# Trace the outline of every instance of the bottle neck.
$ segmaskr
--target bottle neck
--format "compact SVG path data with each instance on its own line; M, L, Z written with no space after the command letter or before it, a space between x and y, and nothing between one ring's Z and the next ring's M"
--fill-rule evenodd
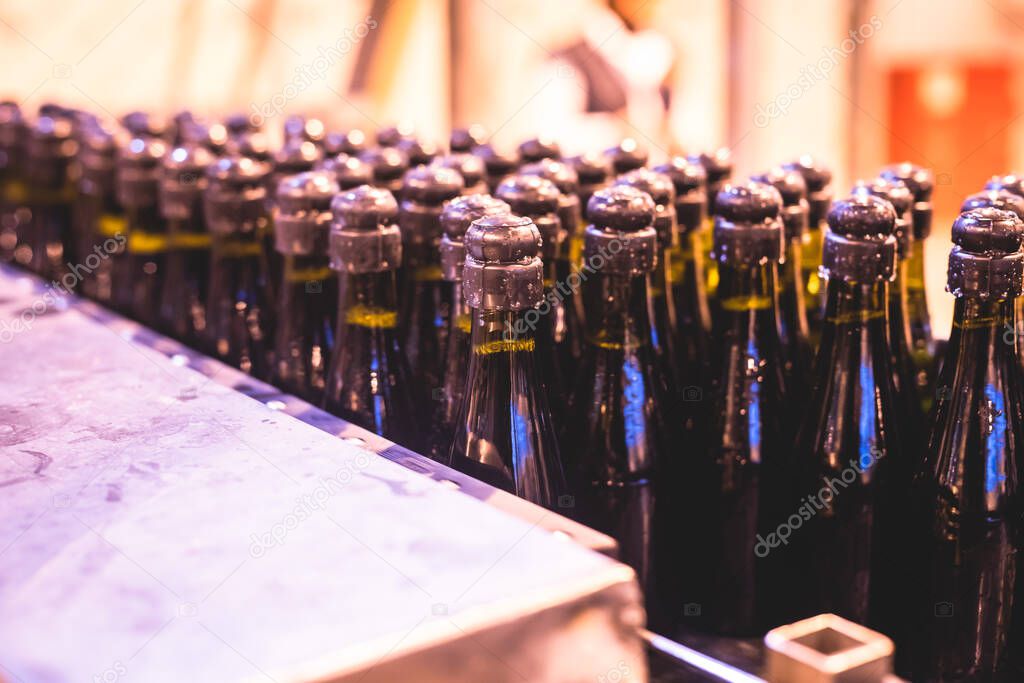
M950 372L956 372L958 366L999 363L1012 365L1016 364L1017 322L1016 309L1013 299L989 300L964 296L956 299L951 333L946 358L950 359Z
M584 283L584 296L586 308L587 338L590 343L600 348L616 350L646 345L650 342L649 291L649 278L648 274L632 275L599 272Z
M516 357L524 355L532 355L535 349L536 329L539 318L533 309L523 311L508 311L494 310L474 311L472 316L471 347L474 358L485 359L502 355Z
M340 273L338 282L339 290L338 325L340 330L349 329L358 330L392 332L396 330L398 321L396 282L394 270L370 273Z
M718 292L720 327L730 327L741 322L758 342L778 338L778 299L777 286L779 265L773 261L749 265L721 262L718 266L719 277Z
M887 352L888 299L889 283L884 280L866 283L850 282L837 278L828 281L825 315L819 359L830 364L829 354L842 353L840 349L848 343L859 343L866 338L873 340L878 348Z

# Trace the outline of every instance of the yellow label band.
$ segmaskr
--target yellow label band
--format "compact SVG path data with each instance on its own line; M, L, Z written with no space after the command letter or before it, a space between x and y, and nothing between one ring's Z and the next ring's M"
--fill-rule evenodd
M26 193L25 200L27 203L39 205L56 205L70 203L74 201L76 196L76 191L73 185L67 185L59 189L55 190L43 188L29 188Z
M120 234L127 234L127 228L125 218L117 215L104 213L100 215L97 224L97 231L99 235L106 237L114 237Z
M508 340L496 340L473 346L473 352L479 355L488 355L500 353L523 352L532 352L535 348L535 340L531 339L517 340L512 339Z
M758 295L751 295L747 296L739 296L727 298L721 301L721 308L727 311L738 312L756 310L766 310L770 308L772 304L772 300L770 297Z
M396 327L397 323L397 312L392 310L385 309L360 305L356 305L348 309L345 318L346 323L363 327L375 329L391 329Z
M130 253L149 254L163 252L169 250L172 242L166 234L152 233L136 230L132 230L128 237L127 248Z
M975 318L966 320L961 323L954 320L953 327L969 330L972 329L986 329L1008 325L1010 321L1004 316L989 316L981 318Z
M0 194L6 202L13 204L20 204L25 202L28 197L28 188L22 181L13 180L4 184L0 190Z
M257 241L223 240L215 243L216 249L215 254L220 257L227 258L240 258L258 256L262 253L262 244Z
M838 324L861 323L880 318L884 318L886 313L884 310L870 309L863 309L852 311L833 317L826 318L827 322Z
M413 275L414 279L418 281L443 281L443 271L439 265L430 265L415 268Z
M335 273L328 267L321 267L319 268L288 269L285 275L285 279L290 282L301 282L320 281L330 279Z
M461 331L467 334L471 333L471 316L463 314L464 315L457 315L455 319L455 326Z
M211 235L203 233L180 233L172 236L172 244L174 248L181 249L205 249L210 247L212 243Z

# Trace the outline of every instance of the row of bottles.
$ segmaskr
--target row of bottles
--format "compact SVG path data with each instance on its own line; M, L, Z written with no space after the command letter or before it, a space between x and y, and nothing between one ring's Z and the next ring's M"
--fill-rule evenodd
M565 159L553 140L528 140L511 154L483 141L477 129L454 131L446 154L399 128L380 130L373 145L360 131L330 135L314 120L288 119L282 148L272 151L244 117L210 125L181 114L168 125L136 113L112 127L85 114L48 106L29 122L12 103L0 107L0 256L417 451L612 535L643 586L654 625L749 637L792 619L827 611L873 626L897 639L900 667L918 680L1012 680L1018 673L1023 591L1016 566L1022 524L1015 445L1021 436L1020 381L1024 347L1015 339L1021 306L1023 192L1017 176L999 177L966 201L954 228L947 285L956 300L953 332L944 354L932 338L924 289L923 241L931 230L931 174L912 164L890 166L834 203L830 171L808 156L734 183L727 149L649 166L646 153L630 140L602 153Z

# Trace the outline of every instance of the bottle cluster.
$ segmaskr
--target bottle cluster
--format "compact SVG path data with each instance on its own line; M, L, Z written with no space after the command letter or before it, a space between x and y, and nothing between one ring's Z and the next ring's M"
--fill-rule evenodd
M943 354L930 334L921 243L931 229L932 174L912 164L894 164L834 202L829 170L805 156L736 182L727 149L652 165L636 143L567 159L553 140L530 139L511 152L487 143L476 128L454 131L444 151L399 128L330 134L316 119L289 118L277 150L243 116L209 124L185 112L166 122L136 112L114 124L48 104L32 118L6 102L0 106L0 256L403 445L612 535L644 588L651 619L657 626L747 637L803 616L832 611L895 637L902 668L921 680L982 680L1020 672L1024 588L1018 550L1024 538L1020 476L1024 347L1016 338L1022 302L1024 188L1016 176L998 177L966 201L952 231L947 290L957 299L952 334Z

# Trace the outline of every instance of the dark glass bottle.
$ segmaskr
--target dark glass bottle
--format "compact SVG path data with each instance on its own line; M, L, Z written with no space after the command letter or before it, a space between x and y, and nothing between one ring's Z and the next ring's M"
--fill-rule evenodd
M620 559L634 567L651 610L661 609L655 586L656 534L655 504L658 470L670 439L664 413L668 404L664 389L666 371L652 344L653 323L649 314L649 282L658 258L658 235L652 224L657 210L649 194L629 185L618 185L594 192L586 209L591 223L585 236L584 261L593 268L584 281L582 293L586 308L587 339L573 398L568 443L573 447L565 453L576 497L576 516L583 522L614 537L620 545Z
M578 193L580 205L584 211L593 193L608 186L611 181L611 168L607 157L603 154L589 153L572 158L570 162L576 172L579 183ZM587 225L586 218L581 210L580 220L575 228L570 228L569 247L569 255L570 263L578 269L582 264L582 255L585 230ZM579 309L581 320L584 313L581 305Z
M71 237L71 218L75 189L68 171L72 159L77 152L77 144L72 135L72 121L66 116L55 112L53 116L40 115L29 130L26 151L25 175L27 191L26 202L31 218L24 225L24 233L19 236L23 258L18 260L44 279L59 283L68 270L67 259L73 259Z
M861 193L835 203L828 215L829 232L824 237L822 271L827 280L827 303L821 344L814 367L815 384L797 443L796 483L789 517L779 518L777 529L760 539L754 553L776 555L790 566L804 566L793 578L795 595L802 595L798 617L830 612L895 635L895 621L902 605L899 592L900 574L908 559L901 553L906 541L904 523L909 468L901 449L897 405L888 341L888 286L895 276L897 245L893 232L896 215L890 202Z
M1024 200L1024 178L1013 174L1002 176L995 176L988 181L985 186L985 192L996 192L1009 194ZM1023 327L1015 331L1018 336L1024 334L1024 295L1017 298L1015 305L1016 307L1017 325ZM1005 205L991 204L997 208L1017 212L1017 203L1004 198L1000 202ZM1022 367L1024 367L1024 343L1019 343L1016 348ZM978 195L972 195L961 208L961 212L969 208L977 208L974 206L968 207L968 203ZM979 204L978 208L989 204ZM1024 221L1024 214L1019 214Z
M366 135L361 129L351 129L345 132L333 132L326 134L322 145L325 153L326 157L336 156L343 153L352 156L358 156L368 148Z
M937 353L932 333L926 293L924 243L931 231L933 211L931 197L934 185L934 179L931 170L907 162L884 168L880 176L889 180L902 180L914 196L911 217L913 238L917 246L908 257L906 282L907 294L907 305L914 363L917 370L917 386L922 405L929 406L932 402Z
M541 136L526 140L519 145L518 150L519 157L523 163L534 163L546 158L559 160L562 156L560 147L558 142L549 137Z
M488 187L484 180L485 170L484 164L481 158L465 152L461 152L442 156L435 158L432 163L437 166L456 170L462 177L464 182L463 195L488 194Z
M792 461L788 454L793 437L785 402L787 398L785 352L779 329L778 272L785 253L785 234L781 215L783 200L773 186L753 181L740 185L728 185L718 193L714 226L714 253L720 276L718 294L720 307L715 319L711 429L703 459L695 465L693 489L698 490L702 546L701 557L706 560L706 594L698 600L710 629L721 634L751 636L781 623L778 586L782 575L777 564L752 552L761 537L788 514L785 489L792 476Z
M717 305L717 299L716 295L718 282L717 264L715 260L710 258L713 245L713 232L711 221L715 209L714 204L717 194L731 179L733 168L731 152L728 148L720 148L712 152L703 153L692 158L704 167L706 174L706 188L708 222L701 230L699 234L702 241L702 254L706 261L705 277L706 281L705 285L709 303L712 309L712 316Z
M18 243L18 223L29 219L29 215L24 206L27 191L24 175L24 161L26 126L20 106L12 101L1 101L0 106L0 262L12 262L15 258L15 253Z
M422 449L421 428L408 365L399 345L398 324L398 301L395 275L402 258L402 237L396 221L398 206L390 192L366 185L338 194L331 203L330 261L332 269L338 272L338 308L334 350L322 407L332 413L414 450Z
M194 143L187 142L171 151L164 159L159 192L159 206L161 215L166 222L170 245L166 258L165 279L161 294L160 313L160 327L177 339L192 346L201 347L206 331L206 313L209 276L211 240L202 211L202 197L208 184L206 172L215 159L208 150Z
M396 196L402 192L402 180L405 173L409 168L409 161L407 156L398 149L391 147L370 148L359 154L359 158L371 167L373 175L373 185L386 189Z
M617 145L606 150L604 155L609 159L614 175L621 175L646 166L649 156L648 151L639 145L634 138L625 138Z
M810 345L812 349L817 349L820 343L826 299L826 287L820 275L824 233L826 226L828 213L832 202L831 171L811 155L802 155L797 160L784 165L785 169L798 171L804 178L807 187L809 208L808 227L801 256L802 279Z
M772 185L781 194L783 205L781 214L785 240L784 258L779 267L778 291L780 336L785 353L787 385L790 399L804 400L810 378L810 371L813 352L810 346L804 298L802 263L803 242L807 234L809 215L809 205L806 198L806 182L798 171L775 167L766 173L753 177L754 180Z
M326 157L315 165L315 170L323 170L332 173L341 190L347 190L366 184L371 184L373 180L373 170L368 164L357 157L344 152L340 152Z
M444 203L458 196L463 188L463 180L456 170L418 165L405 175L398 219L403 239L403 257L405 273L402 284L402 304L399 322L402 338L402 348L411 368L414 393L425 400L442 387L445 348L452 302L451 293L442 276L439 248L443 231L439 220Z
M571 314L567 292L571 292L570 283L558 280L557 265L566 246L566 233L557 212L560 194L554 183L540 176L518 174L507 178L497 187L495 196L509 205L513 214L530 218L542 238L541 259L544 266L543 299L535 311L526 313L527 322L535 329L538 374L548 398L548 404L557 430L564 423L565 397L572 380L563 364L563 359L573 363L567 330L567 321Z
M464 297L472 310L471 352L462 406L459 411L448 462L451 466L492 485L548 508L566 504L564 478L556 435L536 366L534 332L524 316L543 301L543 266L538 256L541 246L540 234L529 219L507 215L481 217L467 230L464 241L467 254L463 274Z
M269 163L246 157L229 156L218 159L207 171L208 186L204 194L203 207L206 223L212 238L206 328L207 345L211 354L259 379L269 378L270 360L269 355L273 337L272 299L267 279L267 267L264 240L267 224L266 181L271 169Z
M165 275L166 259L171 247L166 223L159 210L158 199L162 160L167 151L167 145L159 138L132 138L121 151L118 160L115 182L118 203L123 206L128 230L128 240L124 257L116 262L113 282L115 306L127 306L127 312L138 321L150 327L158 327L161 293Z
M472 312L463 295L463 269L466 253L464 242L465 233L474 220L490 215L510 213L511 209L505 202L484 194L462 196L446 204L440 220L444 231L440 246L441 267L444 279L451 287L451 311L445 353L443 390L433 397L439 404L438 416L434 421L431 444L431 456L441 460L447 458L453 436L455 423L465 390L471 347Z
M917 545L914 586L917 595L912 678L916 681L1018 681L1024 679L1024 650L1020 649L1024 615L1021 611L1024 539L1020 484L1024 473L1018 449L1022 438L1020 373L1014 347L1019 341L1004 331L1016 327L1014 299L1021 295L1024 258L1020 250L1024 226L1015 214L986 207L961 214L951 230L954 246L949 258L948 289L956 298L953 325L941 373L925 463L913 482Z
M676 216L674 184L669 176L643 167L621 174L613 184L631 186L649 195L656 205L653 224L658 240L658 258L654 269L650 275L648 291L652 332L650 342L659 359L660 366L668 372L665 382L672 382L673 388L678 385L673 381L679 377L676 365L675 335L677 323L673 292L669 274L672 268L672 255L679 242Z
M321 148L325 135L325 128L322 120L301 115L292 115L287 117L283 125L283 139L286 147L295 143L310 142Z
M439 149L434 144L414 138L408 138L398 141L396 148L403 152L409 160L410 167L414 167L420 165L428 165L439 155Z
M689 443L700 444L706 425L702 402L710 393L710 359L709 344L712 328L711 314L706 291L705 269L707 260L703 248L703 231L706 225L706 173L703 166L694 158L674 157L667 163L657 166L656 170L668 176L674 185L676 196L675 203L679 236L677 248L672 249L668 271L676 317L675 343L675 365L677 372L677 394L682 400L683 431ZM695 452L702 452L700 445L694 445Z
M326 384L327 366L332 354L335 330L334 317L337 311L337 281L329 267L328 242L331 218L330 210L331 200L341 191L332 174L326 171L314 171L284 177L279 183L276 193L274 222L275 228L275 248L282 258L282 278L277 288L278 304L276 314L273 381L276 385L315 404L322 399Z
M581 241L584 227L579 196L579 186L577 173L571 165L551 159L545 159L522 167L518 172L525 175L536 175L553 182L559 191L558 204L556 212L566 237L555 254L554 271L557 283L564 283L557 289L564 298L564 304L560 313L564 313L564 318L555 322L554 332L559 365L569 388L574 379L582 353L584 334L583 324L584 316L582 300L577 287L571 286L571 273L580 266L572 258L573 236L579 232ZM582 255L582 240L577 253Z
M128 233L123 212L117 201L115 190L115 172L118 150L115 134L97 125L81 132L78 161L80 172L78 192L75 208L75 232L80 238L79 253L82 259L77 268L83 295L104 304L111 302L111 254L120 251L126 243Z
M449 146L451 153L468 153L472 152L474 148L485 143L487 136L485 129L479 124L474 124L464 128L457 128L453 129L450 135Z
M486 183L490 192L493 193L504 178L514 173L521 162L517 153L508 153L500 150L490 143L474 147L473 154L481 158L485 166Z
M268 225L265 235L265 250L267 255L269 284L275 301L280 300L276 288L283 278L283 256L275 247L275 217L276 191L283 179L290 176L312 170L322 158L322 150L312 142L293 137L285 140L284 145L272 154L272 171L267 180Z
M913 252L922 247L914 242L910 217L913 195L902 181L879 178L869 183L860 183L852 189L853 193L868 193L888 201L893 207L895 214L894 235L897 241L897 263L896 274L889 287L888 296L888 336L901 433L905 443L903 450L904 456L914 462L918 460L924 439L924 418L916 383L916 369L912 357L906 285L908 268Z
M415 130L413 126L406 122L394 125L390 125L379 129L376 133L376 141L379 146L384 147L396 147L403 141L415 140Z

